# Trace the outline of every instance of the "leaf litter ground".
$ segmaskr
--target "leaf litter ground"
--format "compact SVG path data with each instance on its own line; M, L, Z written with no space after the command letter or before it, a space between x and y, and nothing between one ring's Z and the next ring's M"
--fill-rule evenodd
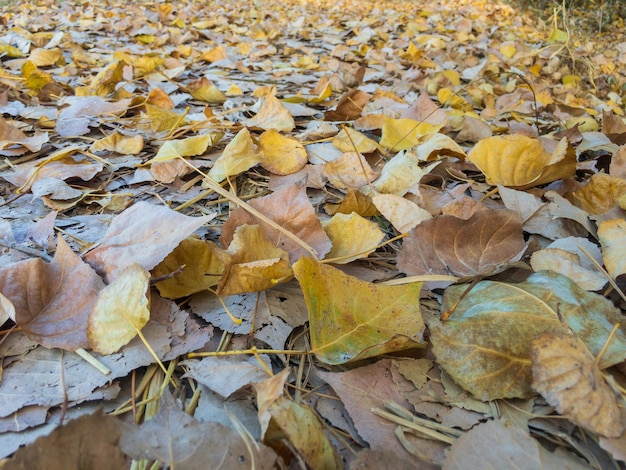
M626 120L626 40L618 24L607 34L590 36L561 8L548 24L492 1L401 2L298 1L281 2L183 2L15 3L1 9L0 57L1 251L0 256L0 457L5 468L77 467L79 461L98 468L305 468L476 468L484 465L557 468L618 468L626 462L624 279L626 272Z

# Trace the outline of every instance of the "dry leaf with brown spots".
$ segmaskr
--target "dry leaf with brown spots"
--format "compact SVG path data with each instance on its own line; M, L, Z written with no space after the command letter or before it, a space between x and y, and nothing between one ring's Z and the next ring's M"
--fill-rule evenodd
M601 214L608 211L617 205L620 198L626 194L626 179L602 173L599 173L592 176L586 185L582 188L566 195L567 199L576 206L581 208L591 214Z
M541 394L551 406L555 406L559 413L585 428L604 437L618 437L624 430L615 393L606 382L594 359L585 346L576 336L545 332L532 343L532 358L533 388Z

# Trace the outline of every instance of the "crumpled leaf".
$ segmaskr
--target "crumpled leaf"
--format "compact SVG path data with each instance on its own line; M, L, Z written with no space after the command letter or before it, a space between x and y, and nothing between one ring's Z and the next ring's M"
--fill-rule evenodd
M341 258L331 262L338 264L346 264L357 259L365 258L374 251L385 235L376 222L367 220L354 212L348 215L339 213L334 215L324 228L332 244L332 250L326 255L326 259Z
M250 201L250 206L258 210L273 221L292 233L305 242L315 250L320 258L327 254L331 248L331 243L322 226L307 196L305 186L296 183L267 196L260 197ZM290 253L290 262L294 262L308 252L304 248L284 236L281 232L259 220L240 207L232 212L222 229L220 240L223 247L228 247L232 240L236 227L245 224L252 225L259 224L263 229L267 238L277 247Z
M358 118L361 114L365 105L371 97L371 95L355 88L343 94L340 98L335 109L325 112L324 119L327 121L349 121Z
M308 158L305 148L300 142L292 138L283 136L277 131L272 129L262 133L259 137L259 151L261 155L261 166L272 173L280 175L285 175L294 173L300 170L306 165Z
M505 397L529 397L532 393L531 351L530 346L532 341L544 332L559 332L567 331L560 318L577 334L581 337L593 355L599 354L607 340L614 324L619 323L620 313L609 300L599 295L582 290L568 278L549 271L531 274L524 282L513 284L490 281L480 281L461 299L468 285L449 286L445 292L441 311L446 311L459 302L447 322L432 318L428 321L434 353L438 362L454 379L458 384L478 398L485 401ZM626 332L622 326L616 333L602 356L599 366L605 368L623 361L626 356Z
M396 119L385 117L383 126L381 139L379 143L381 146L393 151L400 151L409 149L417 145L420 141L420 137L427 134L432 134L437 132L444 126L437 124L432 124L425 122L421 122L407 118Z
M525 430L504 419L496 419L479 424L457 439L452 445L442 468L446 470L462 470L470 468L541 468L548 469L567 468L573 470L581 470L588 469L587 465L570 454L554 453L547 450Z
M156 283L157 288L162 297L175 299L206 290L218 284L224 270L224 265L207 242L194 237L189 237L181 242L169 255L153 269L152 274L156 277L165 276L176 272L174 276ZM181 272L177 272L183 266L185 267Z
M487 209L478 211L467 220L447 215L442 215L422 222L414 228L404 240L397 258L397 266L400 271L408 275L442 274L462 277L488 273L502 265L519 259L525 248L521 223L517 214L508 210Z
M224 272L218 283L217 295L225 296L248 292L259 292L270 288L278 283L292 278L292 270L289 261L289 253L273 245L267 238L260 225L241 225L235 229L231 243L226 251L215 248L215 254L222 262L224 266Z
M217 182L221 182L228 177L237 175L242 172L247 170L261 162L261 156L256 150L251 135L247 128L243 128L237 134L228 144L225 148L223 152L209 172L209 176Z
M422 337L425 328L420 313L419 298L422 283L411 283L400 286L388 286L372 284L347 275L335 268L321 264L306 256L293 265L294 273L303 290L309 313L312 349L318 359L328 364L339 364L424 345Z
M112 280L119 271L125 267L136 262L140 264L147 270L151 270L171 252L183 240L201 226L214 218L216 214L212 214L201 217L189 217L172 210L164 206L159 206L140 201L113 218L111 223L100 244L86 254L83 259L87 262L108 281Z
M551 155L544 148L540 140L532 138L519 134L489 137L478 142L467 156L467 160L473 163L484 173L489 184L523 189L573 177L576 169L576 154L565 138L561 140Z
M188 89L190 93L195 99L212 104L220 104L225 102L227 98L225 94L215 85L209 81L206 77L201 77L201 78L189 84Z
M291 132L295 127L295 122L290 112L285 107L277 97L272 94L267 94L263 98L261 106L257 114L252 118L244 121L244 125L251 127L257 127L266 130L272 129L278 131Z
M289 369L285 369L283 372L262 382L253 385L257 393L257 402L259 418L262 426L264 444L271 446L288 462L291 457L291 450L283 442L286 438L292 447L297 451L309 468L342 469L343 465L341 458L325 434L321 423L313 410L305 404L301 404L289 399L283 395L284 383L289 374Z
M150 275L141 265L134 263L121 270L110 284L100 291L96 304L89 317L87 332L91 349L96 352L107 355L114 353L127 344L137 335L146 324L150 317L148 288Z
M626 274L626 222L622 219L612 219L600 223L598 229L598 235L602 248L602 253L605 266L612 278L616 279L620 276Z
M350 189L339 204L326 204L323 209L331 216L338 213L349 214L354 212L363 217L372 217L380 214L370 198L358 190Z
M589 353L585 344L577 337L563 333L557 334L546 332L532 342L532 362L533 388L541 394L551 406L555 406L559 413L572 421L593 432L605 437L619 437L625 429L621 421L620 411L615 394L604 379L593 357Z
M261 444L250 445L245 439L234 430L218 423L212 422L205 423L198 421L179 409L169 391L165 390L162 396L158 413L150 420L138 426L124 422L120 444L122 451L134 458L145 458L154 459L171 468L205 468L229 470L250 468L253 461L258 469L270 469L274 467L276 456L272 450Z
M0 269L0 291L14 306L15 314L12 318L29 338L48 348L58 348L69 350L89 347L86 328L88 316L95 305L98 293L105 285L90 266L71 250L63 238L59 237L57 243L57 250L52 263L47 263L38 258L29 259Z
M618 204L619 199L626 194L626 179L602 173L597 173L592 176L584 187L571 193L566 194L567 199L573 204L591 214L601 214L608 211Z

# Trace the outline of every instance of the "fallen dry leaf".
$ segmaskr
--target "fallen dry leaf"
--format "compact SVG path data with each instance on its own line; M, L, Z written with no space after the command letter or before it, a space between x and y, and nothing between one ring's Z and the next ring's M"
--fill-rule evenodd
M626 233L626 222L620 218L601 222L598 228L598 235L602 248L602 254L606 268L610 275L615 279L626 273L626 255L625 251Z
M398 269L408 275L439 274L448 274L461 277L488 273L507 263L518 260L525 249L521 224L517 214L507 210L486 210L477 212L466 221L453 216L444 215L423 221L413 229L405 239L398 255Z
M420 313L418 299L422 284L416 282L401 286L389 286L375 285L344 274L337 269L319 263L307 257L303 257L293 265L294 273L303 291L309 313L312 349L318 359L328 364L340 364L396 351L423 346L422 337L424 325Z
M620 411L615 393L605 381L595 361L584 344L575 336L561 333L557 334L546 332L532 342L532 358L533 388L540 393L550 405L555 406L559 413L585 428L604 437L619 437L625 429L621 421Z

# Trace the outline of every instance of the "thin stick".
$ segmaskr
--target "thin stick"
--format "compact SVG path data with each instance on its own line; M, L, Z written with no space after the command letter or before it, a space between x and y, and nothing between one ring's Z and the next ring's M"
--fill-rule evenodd
M111 375L111 370L83 348L80 348L75 351L77 355L78 355L87 362L94 367L104 375Z

